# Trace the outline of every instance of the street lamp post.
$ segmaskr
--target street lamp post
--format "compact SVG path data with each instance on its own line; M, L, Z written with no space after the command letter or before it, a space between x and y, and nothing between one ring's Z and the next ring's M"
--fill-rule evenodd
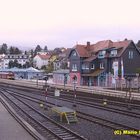
M73 107L76 107L76 83L77 79L76 74L73 78L73 83L74 95L74 102Z

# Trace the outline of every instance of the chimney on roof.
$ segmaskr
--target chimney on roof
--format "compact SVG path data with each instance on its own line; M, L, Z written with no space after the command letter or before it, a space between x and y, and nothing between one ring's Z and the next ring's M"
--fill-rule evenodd
M86 50L89 51L90 51L90 42L88 41L87 43Z
M87 43L87 47L90 46L90 42L88 40Z

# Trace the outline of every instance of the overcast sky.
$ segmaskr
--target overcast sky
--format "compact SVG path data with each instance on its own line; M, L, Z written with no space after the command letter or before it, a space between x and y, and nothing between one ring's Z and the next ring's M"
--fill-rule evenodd
M94 43L100 40L110 39L114 41L120 40L124 40L124 38L133 39L136 43L140 38L140 0L0 0L0 44L7 43L9 47L10 45L28 48L35 48L39 43L43 48L46 44L50 50L56 47L73 47L77 43L82 44L86 44L87 41Z

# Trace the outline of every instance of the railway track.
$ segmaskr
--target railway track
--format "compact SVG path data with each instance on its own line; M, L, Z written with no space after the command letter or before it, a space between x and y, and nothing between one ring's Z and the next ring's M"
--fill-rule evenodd
M86 105L84 106L94 107L95 108L104 110L116 113L129 116L131 117L140 118L140 113L127 110L116 108L110 107L108 106L104 106L100 104L98 104L91 102L81 100L77 99L76 103L80 105ZM72 102L73 98L68 99L66 98L59 98L59 100L70 102ZM48 95L48 97L52 98L56 98L54 96L50 95ZM44 95L38 94L39 96L43 96L45 100L45 98L44 96L46 95ZM35 97L32 96L27 96L33 98ZM21 93L19 93L22 95L25 95ZM9 90L9 89L7 90L12 91L14 90Z
M134 102L133 100L129 100L129 98L122 99L120 98L114 98L107 96L101 95L97 95L93 93L94 94L86 94L82 92L79 92L75 94L77 95L79 99L86 101L96 102L99 103L103 103L103 100L106 99L109 105L120 105L126 107L127 107L128 103L135 108L140 109L140 102L136 103L132 103ZM73 98L74 92L72 91L67 91L69 92L65 91L62 91L61 94L61 96L71 98ZM51 89L51 93L54 93L53 89L52 91Z
M11 102L15 106L27 116L27 118L30 118L32 120L40 127L46 132L51 134L51 137L49 134L49 139L52 140L83 140L87 140L87 139L80 135L63 126L50 118L39 111L33 107L32 106L21 99L20 98L22 97L18 97L13 94L11 94L6 90L1 90L2 95Z
M96 116L90 115L89 114L78 111L77 112L77 117L81 119L87 120L87 121L99 124L103 126L108 127L114 130L134 130L139 131L139 130L133 127L132 127L122 124L115 122L105 119L101 118ZM14 96L19 96L28 100L35 101L33 102L39 103L41 102L45 104L45 101L34 98L20 93L22 95L19 95L19 93L15 93L12 91L9 92L10 91L6 91L8 92L12 94L14 94ZM140 135L130 135L134 137L140 138ZM51 106L54 105L52 102L50 106L49 104L49 107L53 107Z
M98 87L89 87L81 86L77 86L77 87L76 91L86 93L91 94L95 93L93 94L99 95L106 96L106 95L112 98L119 98L125 100L126 96L126 92L125 91L121 91L113 90L105 89ZM17 85L23 87L29 87L27 88L31 87L37 89L43 89L43 88L46 84L46 82L44 81L37 81L21 80L10 81L6 80L2 80L1 83L9 84L17 86ZM56 84L47 83L48 85L49 86L53 88L57 88L56 87L60 89L67 89L72 91L73 89L73 85L66 85L64 88L64 85ZM135 102L140 102L140 97L139 93L132 92L131 95L131 96Z
M116 98L115 100L111 98L113 97L98 95L98 96L95 94L90 94L88 93L86 94L82 92L78 92L77 95L79 100L80 99L86 101L96 102L99 103L103 103L103 99L107 99L108 106L109 105L115 105L113 106L117 105L116 106L128 107L128 105L135 109L136 107L136 109L140 109L140 102L136 103L135 102L134 104L132 99L130 103L129 101L130 100L126 98L125 100L123 99L118 99ZM31 88L20 86L9 85L9 88L11 88L11 87L16 89L20 89L28 91L34 91L41 92L44 90L42 89L36 89L31 87ZM73 96L74 92L70 90L69 90L67 95L67 91L61 91L61 97L72 98L73 100ZM50 89L52 90L49 90L49 94L53 94L54 96L54 89ZM6 88L8 87L4 85L6 84L0 84L1 85L6 87ZM119 100L121 101L118 101Z

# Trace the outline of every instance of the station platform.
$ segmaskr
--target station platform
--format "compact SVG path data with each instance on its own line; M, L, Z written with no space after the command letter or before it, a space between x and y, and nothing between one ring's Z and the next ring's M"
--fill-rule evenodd
M78 121L76 115L76 111L72 109L65 107L59 107L55 106L51 108L52 112L53 112L60 116L60 121L62 122L64 118L66 120L68 124L72 122L77 122Z
M35 140L20 124L12 117L2 104L0 101L0 140Z

